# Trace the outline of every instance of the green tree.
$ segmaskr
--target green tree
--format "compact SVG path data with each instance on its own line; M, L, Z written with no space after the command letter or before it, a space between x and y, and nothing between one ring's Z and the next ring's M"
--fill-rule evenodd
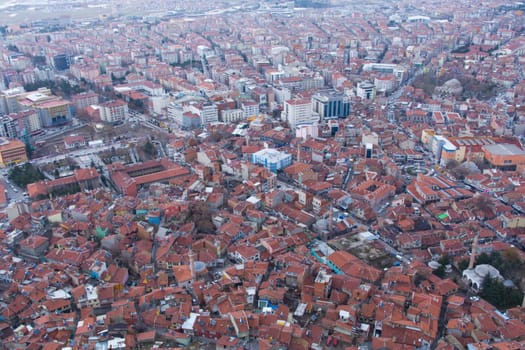
M9 172L8 178L14 182L17 186L24 188L27 184L37 182L46 178L40 170L29 163L25 163L25 164L17 166L11 169L10 174Z
M491 259L489 255L483 252L484 253L479 254L476 258L476 265L485 264L491 264Z
M189 214L187 220L194 222L199 232L208 233L215 233L215 227L212 221L212 217L208 207L206 203L201 201L192 202L189 207Z
M442 256L441 257L438 261L441 265L445 266L449 264L450 264L451 260L450 262L450 257L446 254Z
M490 303L500 309L505 309L513 307L520 305L523 297L522 292L518 289L514 287L505 287L503 283L495 278L492 278L489 274L483 280L481 292L478 294L483 298Z
M53 81L49 80L46 80L42 81L38 81L34 83L30 83L26 84L23 86L26 91L31 92L29 91L34 91L40 88L45 87L50 89L53 90L55 89L55 84Z
M143 150L147 155L155 157L157 151L156 148L150 140L147 140L143 147Z
M416 287L420 285L426 278L422 272L418 271L417 271L414 276L413 282Z
M458 263L458 269L459 271L463 271L467 269L469 264L469 260L467 259L463 260Z
M434 274L439 277L442 278L445 276L445 269L444 265L440 265L438 268L433 271Z

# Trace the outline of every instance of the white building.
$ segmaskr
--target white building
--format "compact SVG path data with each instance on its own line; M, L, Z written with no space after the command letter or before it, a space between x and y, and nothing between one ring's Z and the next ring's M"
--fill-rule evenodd
M356 89L356 95L362 99L365 100L371 100L375 98L376 92L376 86L368 81L358 82Z
M292 100L286 100L284 104L284 109L282 117L283 121L287 122L291 130L292 129L299 125L306 125L313 124L319 120L318 114L314 115L312 112L312 104L310 99L294 99Z
M168 114L168 118L173 119L174 122L179 125L182 125L183 121L183 114L184 112L183 105L178 103L170 102L167 107Z
M220 114L221 114L221 121L226 123L230 123L239 121L245 119L244 112L242 109L228 109L226 110L222 110Z
M379 137L377 133L375 132L364 132L362 135L361 145L367 146L365 145L369 144L377 146L378 146L379 142Z
M445 137L441 135L434 135L431 141L430 147L432 152L435 157L437 162L442 166L446 166L446 163L452 159L456 158L457 147L452 143Z
M376 77L374 80L374 84L378 92L387 92L391 91L396 87L397 83L395 76L391 75L387 75L387 76Z
M291 99L291 91L289 88L283 87L273 87L273 92L275 97L275 101L278 103L284 103L284 101Z
M215 104L211 103L191 103L182 105L174 104L170 104L168 107L168 116L174 117L176 123L180 125L184 126L184 114L189 112L190 113L196 115L200 118L201 127L213 123L218 122L218 108Z
M405 77L407 73L406 68L395 64L381 63L368 63L363 65L363 71L368 72L376 72L380 73L393 74L398 82L402 82Z
M21 109L20 108L18 103L18 99L21 98L25 91L22 87L16 87L16 88L0 91L0 114L7 114L17 112Z
M116 100L114 101L110 101L100 105L100 116L101 120L110 123L120 123L128 118L128 106L126 102L122 100Z
M162 96L154 96L150 97L151 107L151 111L156 114L159 115L165 115L167 110L168 105L170 102L169 96L168 95L164 95Z
M243 101L241 104L241 109L243 110L245 119L250 117L253 116L257 116L259 113L259 104L256 102L252 100L247 100L249 101Z
M127 84L116 86L114 88L115 92L122 93L130 91L139 91L144 93L149 96L161 96L165 95L164 88L159 84L146 80L143 81Z
M266 148L252 154L252 163L261 165L266 168L273 172L275 172L288 166L292 163L292 156L286 153L278 151L275 149Z
M298 125L295 127L296 137L299 138L307 139L308 137L317 138L319 135L319 128L317 123L312 124L308 125L306 124L302 125Z
M212 103L207 104L201 105L199 114L201 119L201 123L203 126L212 123L218 122L218 109L216 105Z
M490 276L490 278L494 278L499 280L503 280L503 278L498 270L492 266L488 264L481 264L476 266L472 269L467 269L463 271L462 276L464 280L468 283L471 288L477 291L482 289L483 282L486 276Z

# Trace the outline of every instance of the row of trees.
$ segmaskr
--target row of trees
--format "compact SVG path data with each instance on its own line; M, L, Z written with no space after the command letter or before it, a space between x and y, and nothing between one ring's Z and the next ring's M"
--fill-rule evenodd
M57 82L48 80L44 81L38 81L34 83L30 83L23 85L25 91L34 91L40 88L45 87L50 89L54 94L59 95L66 97L70 97L71 95L80 93L86 91L78 85L71 85L68 81L60 79Z

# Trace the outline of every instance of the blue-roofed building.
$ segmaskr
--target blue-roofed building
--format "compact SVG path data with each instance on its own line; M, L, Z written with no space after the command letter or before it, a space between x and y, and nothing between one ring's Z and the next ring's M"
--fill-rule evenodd
M261 165L269 170L274 173L292 164L292 156L284 152L277 151L276 149L265 148L257 152L253 153L251 159L252 163Z

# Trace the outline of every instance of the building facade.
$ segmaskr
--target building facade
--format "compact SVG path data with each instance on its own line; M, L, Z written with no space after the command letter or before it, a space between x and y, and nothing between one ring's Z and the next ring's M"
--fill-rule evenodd
M319 119L319 115L312 113L312 104L311 100L307 99L294 99L285 101L283 115L283 120L287 122L291 130L299 125L310 125L317 122Z
M286 153L278 151L274 149L265 148L265 149L259 151L252 154L252 163L261 165L268 169L272 172L276 172L288 166L292 163L292 156Z
M376 89L375 85L368 81L358 82L356 89L356 95L362 99L365 100L371 100L375 98L376 93Z
M320 120L323 121L329 119L343 118L347 117L350 113L350 97L342 93L337 91L333 91L323 91L319 92L312 96L312 110L314 114L319 116Z
M485 159L489 163L494 167L498 168L502 170L507 170L512 171L516 170L519 165L525 165L525 151L513 144L492 144L483 146L483 150Z
M100 105L100 116L101 120L109 123L116 124L121 123L128 118L128 106L126 102L122 100L117 100L113 101L110 101Z
M243 110L245 119L253 116L257 116L260 112L258 103L252 100L247 100L249 101L243 101L241 104L241 109Z
M244 111L241 109L229 109L225 110L221 110L221 121L226 123L230 123L239 121L244 119Z
M14 139L0 138L0 166L5 167L13 164L17 164L23 162L27 162L28 158L27 159L26 147L24 143L18 140Z
M198 115L199 114L200 115L201 125L205 126L209 124L218 122L218 110L217 106L213 103L207 103L200 106Z
M51 127L65 124L70 121L72 117L70 109L69 102L61 99L49 101L42 103L36 104L35 107L40 117L41 122L44 127Z

